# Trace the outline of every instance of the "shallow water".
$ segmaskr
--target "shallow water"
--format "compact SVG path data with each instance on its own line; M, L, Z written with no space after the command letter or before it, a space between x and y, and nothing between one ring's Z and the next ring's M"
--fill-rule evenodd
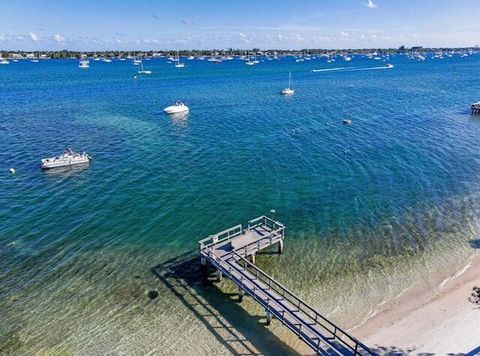
M105 352L182 354L193 351L206 354L295 352L302 345L278 325L266 328L248 313L263 315L253 302L236 305L225 292L235 292L227 281L218 286L203 281L194 263L176 261L167 279L154 274L151 269L196 248L198 239L276 209L275 217L287 225L286 254L259 256L257 264L346 328L356 326L412 285L436 289L443 280L462 268L474 251L469 241L478 238L479 195L480 121L467 115L468 104L477 100L480 87L480 55L417 62L399 56L391 59L395 69L316 72L310 70L341 67L362 68L375 67L385 63L356 57L352 62L326 64L325 59L299 63L290 58L249 67L237 60L216 64L190 60L185 69L176 69L162 58L144 62L153 75L134 79L135 69L129 62L91 62L91 69L81 71L74 60L12 63L0 69L0 198L0 309L6 317L0 327L0 351L13 353L54 352L80 354ZM95 158L89 167L63 171L41 172L37 166L40 158L60 153L67 146L86 151ZM187 118L168 118L161 109L177 99L184 99L192 110ZM278 91L287 84L288 72L292 70L294 97L282 97ZM144 291L158 289L160 297L150 302ZM342 118L352 119L352 125L342 126ZM8 175L8 167L15 167L17 174Z

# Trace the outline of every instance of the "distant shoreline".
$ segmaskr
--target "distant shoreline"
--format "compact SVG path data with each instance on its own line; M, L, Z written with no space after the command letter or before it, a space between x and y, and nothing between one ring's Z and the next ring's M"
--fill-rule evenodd
M464 47L433 47L429 48L420 46L415 46L409 48L402 46L398 48L329 49L303 49L299 50L283 49L261 49L257 48L247 49L212 49L168 50L89 50L85 51L69 50L38 50L34 51L18 50L4 50L0 49L0 57L7 58L28 58L28 55L36 57L42 57L52 59L79 58L82 56L93 57L109 57L109 58L134 56L161 57L178 54L184 56L196 55L201 56L227 54L237 56L250 54L261 55L270 55L277 54L282 56L308 54L313 55L371 54L376 52L382 54L420 53L431 52L448 52L453 51L457 52L474 51L480 51L480 46Z

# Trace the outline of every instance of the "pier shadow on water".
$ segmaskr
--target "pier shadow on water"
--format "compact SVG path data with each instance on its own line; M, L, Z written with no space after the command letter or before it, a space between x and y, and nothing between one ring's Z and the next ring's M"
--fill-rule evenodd
M178 298L185 307L195 315L214 336L232 355L297 355L298 353L275 335L269 329L263 322L264 317L252 315L238 303L236 293L226 293L216 286L212 277L200 263L198 255L194 252L189 252L157 265L151 269L152 273Z

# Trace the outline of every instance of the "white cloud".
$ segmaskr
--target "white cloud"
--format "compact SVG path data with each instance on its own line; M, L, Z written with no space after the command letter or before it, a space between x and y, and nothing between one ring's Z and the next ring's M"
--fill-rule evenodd
M376 8L379 6L377 5L372 1L374 0L368 0L368 3L366 4L365 5L369 8L371 9Z
M36 42L40 41L39 40L38 36L34 33L33 32L29 32L29 35L32 41Z
M53 39L57 42L64 42L65 40L65 38L59 34L55 34L53 37Z
M239 39L243 42L246 43L250 43L251 41L246 34L245 34L241 32L239 32L238 35Z
M346 38L348 38L351 36L349 34L343 31L342 32L341 30L340 35Z

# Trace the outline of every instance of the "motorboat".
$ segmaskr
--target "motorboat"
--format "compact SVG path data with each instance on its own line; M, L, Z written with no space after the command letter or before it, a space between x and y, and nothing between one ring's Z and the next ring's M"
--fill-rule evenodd
M89 67L89 60L80 60L79 63L78 67L82 69L88 69Z
M49 158L45 158L41 160L41 169L48 169L62 167L67 167L80 164L85 164L89 163L92 158L85 152L81 153L74 153L71 149L67 148L64 153L58 156Z
M10 62L6 59L0 58L0 65L8 65L9 63Z
M294 89L291 88L291 72L289 72L289 84L287 88L282 89L281 94L284 95L293 95L294 93Z
M390 68L394 68L394 65L392 64L387 64L386 67L390 69Z
M178 100L173 105L169 106L164 109L164 112L170 115L173 114L185 113L189 111L189 108L182 102Z

